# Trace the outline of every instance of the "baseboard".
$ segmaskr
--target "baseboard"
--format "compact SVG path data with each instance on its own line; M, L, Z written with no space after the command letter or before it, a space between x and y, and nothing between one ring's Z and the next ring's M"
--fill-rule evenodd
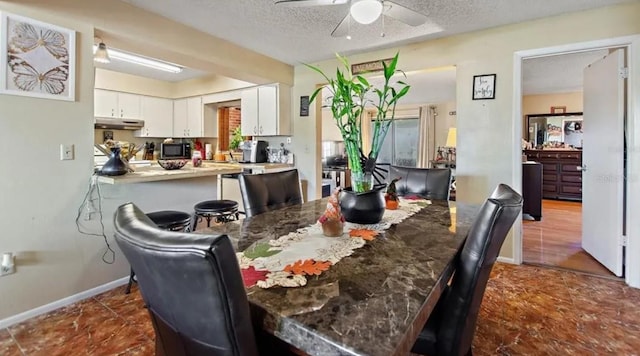
M510 258L499 256L497 259L498 262L510 264L516 264L514 259L512 258Z
M30 310L21 313L4 319L0 320L0 329L6 328L26 320L49 312L63 307L82 300L86 299L128 283L129 276L127 276L82 292L76 294Z

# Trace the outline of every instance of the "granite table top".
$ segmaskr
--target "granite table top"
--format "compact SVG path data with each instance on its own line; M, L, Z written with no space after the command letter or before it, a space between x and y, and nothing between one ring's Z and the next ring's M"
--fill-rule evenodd
M391 227L378 237L339 262L319 276L311 278L305 287L262 289L256 286L247 289L253 315L264 329L299 349L311 355L407 355L453 272L453 260L464 239L476 211L475 207L457 208L454 226L449 202L432 201L433 203L402 222ZM315 223L326 207L327 198L257 215L247 219L210 228L204 233L224 233L229 235L236 250L243 251L257 241L274 239L305 226Z

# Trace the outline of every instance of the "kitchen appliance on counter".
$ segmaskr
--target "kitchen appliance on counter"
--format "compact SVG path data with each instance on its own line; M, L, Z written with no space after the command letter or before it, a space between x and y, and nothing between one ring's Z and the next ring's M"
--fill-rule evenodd
M160 151L160 159L191 159L192 155L190 143L162 143Z
M259 140L255 140L253 141L245 141L242 146L243 155L241 163L263 163L268 161L267 152L268 142Z

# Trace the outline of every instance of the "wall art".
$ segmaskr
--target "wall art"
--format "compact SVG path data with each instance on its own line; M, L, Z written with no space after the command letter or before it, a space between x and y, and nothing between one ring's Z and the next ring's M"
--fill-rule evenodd
M5 13L0 13L0 67L0 93L51 99L75 101L75 31L13 14Z

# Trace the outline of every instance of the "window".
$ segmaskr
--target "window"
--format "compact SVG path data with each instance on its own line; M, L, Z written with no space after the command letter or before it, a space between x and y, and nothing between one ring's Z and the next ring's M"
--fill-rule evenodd
M418 167L418 155L420 132L420 122L419 118L406 118L400 119L396 118L392 124L388 132L378 156L377 163L384 164L390 164L399 166ZM371 132L373 132L373 123L371 123Z

